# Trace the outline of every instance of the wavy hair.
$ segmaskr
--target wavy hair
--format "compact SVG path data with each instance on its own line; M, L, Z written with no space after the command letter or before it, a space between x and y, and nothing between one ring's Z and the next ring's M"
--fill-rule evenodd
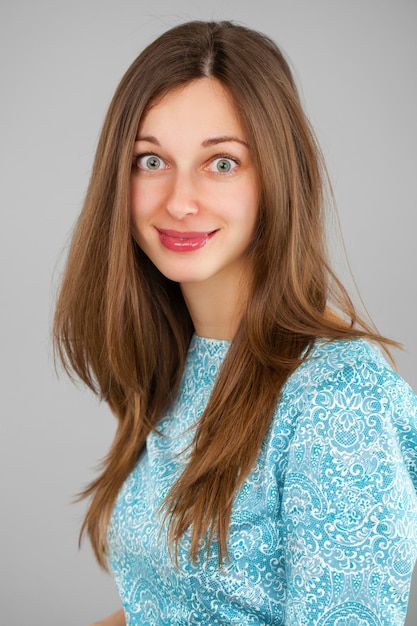
M134 143L141 120L151 105L172 90L205 76L217 79L229 91L244 128L259 179L260 205L255 239L249 251L254 269L249 300L205 410L198 423L187 466L169 494L164 506L169 519L169 544L176 547L187 528L192 530L190 557L197 558L199 541L206 538L208 551L214 537L218 540L220 562L227 554L227 538L233 497L254 465L285 381L301 362L318 337L332 339L366 337L386 345L395 344L359 318L345 289L331 270L326 256L324 210L327 177L320 150L302 108L288 63L275 43L262 34L231 22L190 22L171 29L146 48L127 70L114 95L100 137L86 199L73 236L54 318L55 353L69 375L79 378L108 404L119 420L115 438L98 477L81 493L91 501L80 534L87 530L99 563L106 568L106 539L108 523L117 493L140 457L146 438L177 394L193 326L178 284L164 277L138 247L131 234L129 193ZM340 315L328 314L330 304Z

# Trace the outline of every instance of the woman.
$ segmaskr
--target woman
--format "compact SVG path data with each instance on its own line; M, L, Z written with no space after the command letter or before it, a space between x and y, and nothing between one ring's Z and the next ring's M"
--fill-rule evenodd
M289 67L276 45L263 35L230 23L192 23L173 28L150 45L128 69L114 96L102 131L87 197L73 239L55 316L55 338L58 354L68 371L76 374L109 404L118 419L118 430L100 476L83 492L92 499L84 523L101 566L110 561L124 608L100 623L110 626L156 624L362 624L403 624L413 566L417 556L417 398L370 342L394 346L359 318L346 292L329 267L325 252L323 213L325 176L320 153L298 98Z

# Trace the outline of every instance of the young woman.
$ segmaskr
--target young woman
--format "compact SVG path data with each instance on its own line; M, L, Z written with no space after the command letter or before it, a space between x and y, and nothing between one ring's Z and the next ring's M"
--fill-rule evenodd
M153 42L128 69L113 98L101 136L86 201L76 229L57 306L54 329L57 352L66 367L104 399L118 418L118 430L100 476L83 492L91 501L84 523L101 566L110 562L124 608L100 623L110 625L237 624L397 626L404 623L411 576L417 553L417 397L384 359L376 345L393 345L359 319L347 294L328 266L324 238L325 172L320 153L300 103L288 65L276 45L262 34L228 23L191 23L172 29Z

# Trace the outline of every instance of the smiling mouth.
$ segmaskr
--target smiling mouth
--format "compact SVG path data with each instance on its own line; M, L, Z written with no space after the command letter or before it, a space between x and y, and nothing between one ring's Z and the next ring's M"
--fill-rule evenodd
M217 230L209 231L195 232L191 231L185 232L169 230L165 230L157 229L161 243L164 247L172 251L181 252L191 252L202 248L209 242L218 231Z

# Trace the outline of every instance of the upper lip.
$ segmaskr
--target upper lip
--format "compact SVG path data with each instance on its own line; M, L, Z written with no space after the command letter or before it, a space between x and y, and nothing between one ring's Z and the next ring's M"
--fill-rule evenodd
M217 229L202 231L179 231L168 229L157 228L158 232L159 232L169 237L181 239L194 239L207 236L213 233Z

